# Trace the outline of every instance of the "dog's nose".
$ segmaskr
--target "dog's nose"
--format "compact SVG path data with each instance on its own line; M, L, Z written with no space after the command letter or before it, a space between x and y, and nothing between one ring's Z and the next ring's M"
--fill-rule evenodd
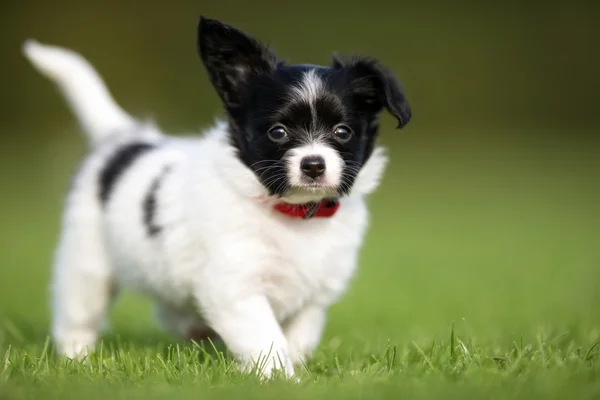
M315 179L323 174L325 170L325 160L320 156L307 156L309 157L304 157L301 161L300 167L304 174L314 179Z

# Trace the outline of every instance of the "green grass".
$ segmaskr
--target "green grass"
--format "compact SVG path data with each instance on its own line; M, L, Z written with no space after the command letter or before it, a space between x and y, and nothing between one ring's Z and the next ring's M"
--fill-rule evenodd
M361 269L347 294L331 309L323 341L314 358L300 372L300 384L277 379L266 384L237 372L224 347L176 342L159 331L152 322L148 302L132 294L125 295L112 312L113 330L85 364L57 359L47 338L49 315L47 284L53 247L56 239L63 192L81 149L69 146L75 133L69 132L66 140L41 151L36 168L22 169L19 180L9 180L0 218L5 224L0 237L3 247L0 257L0 399L35 398L316 398L557 398L600 398L600 251L600 207L598 143L591 135L566 139L549 132L489 131L486 136L455 131L442 133L422 131L389 142L393 159L381 189L371 200L372 222L361 258ZM65 158L55 163L48 155L61 148Z
M26 396L54 396L61 398L99 397L103 395L119 398L143 397L161 398L167 395L214 397L243 394L247 398L282 397L322 397L335 395L350 398L382 398L389 395L408 394L419 397L445 394L444 397L462 398L469 394L529 399L532 394L542 395L546 398L592 398L598 395L600 372L596 363L600 351L598 342L588 349L576 345L577 339L568 334L545 338L539 336L537 343L525 343L522 337L508 346L474 344L473 338L463 338L452 329L447 340L423 344L390 345L370 352L327 345L299 373L301 383L292 383L279 379L263 385L253 377L238 373L232 360L214 347L180 344L147 346L117 341L102 344L97 352L85 362L78 363L67 360L55 360L48 342L42 346L8 347L0 372L0 382L5 385L3 394L8 398Z

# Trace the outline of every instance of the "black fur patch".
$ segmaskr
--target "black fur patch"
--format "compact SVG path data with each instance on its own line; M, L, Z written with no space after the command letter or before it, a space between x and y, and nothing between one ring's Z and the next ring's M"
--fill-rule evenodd
M155 145L149 143L137 142L130 143L118 149L108 160L99 177L99 193L100 199L103 205L106 205L114 189L115 185L119 178L123 173L134 161L147 152L155 148Z
M158 176L153 181L146 196L145 196L143 204L143 214L144 218L143 221L148 235L152 237L158 234L162 231L162 227L157 224L155 220L157 204L157 193L164 178L171 168L172 167L166 166Z

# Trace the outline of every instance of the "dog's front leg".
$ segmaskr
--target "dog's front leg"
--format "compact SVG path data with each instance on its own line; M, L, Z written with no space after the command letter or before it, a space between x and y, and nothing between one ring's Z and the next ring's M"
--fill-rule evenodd
M301 310L284 325L284 332L288 342L290 358L294 365L302 364L310 358L314 350L318 345L320 341L326 317L325 307L320 305L308 305Z
M233 296L220 295L214 292L210 300L200 301L206 319L211 327L222 339L228 348L238 360L245 371L250 372L254 370L268 378L272 376L274 370L282 370L287 377L293 377L294 371L289 356L287 341L268 301L265 297L259 294L232 299ZM231 294L231 286L227 292Z

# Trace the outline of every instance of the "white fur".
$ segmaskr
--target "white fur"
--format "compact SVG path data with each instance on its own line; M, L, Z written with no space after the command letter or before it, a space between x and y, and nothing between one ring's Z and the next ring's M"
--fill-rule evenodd
M226 124L218 123L200 139L186 139L163 135L154 127L136 125L112 100L97 74L80 56L66 50L27 42L25 52L34 65L57 83L64 91L95 145L76 176L66 203L62 231L54 267L52 335L60 354L75 358L87 354L95 345L103 319L117 292L124 288L138 290L155 300L159 321L170 332L183 336L191 328L205 323L215 330L246 369L261 356L272 355L265 361L263 372L269 377L273 368L282 367L288 376L294 375L294 366L309 356L319 342L327 308L343 293L356 268L358 252L367 226L367 213L364 196L376 188L386 161L381 150L376 151L361 171L350 195L341 199L339 212L331 218L295 219L273 211L274 202L252 172L241 163L228 141ZM118 180L109 202L103 208L98 195L98 176L106 161L121 145L134 140L160 144L159 148L138 158ZM156 221L164 228L157 236L149 236L143 221L143 201L151 185L166 167L171 168L164 177L157 193ZM342 168L332 163L327 168Z
M316 101L323 89L323 80L318 76L314 70L304 73L302 81L296 86L292 88L291 94L296 102L304 102L309 104L312 116L313 128L315 128L318 120L316 105Z

